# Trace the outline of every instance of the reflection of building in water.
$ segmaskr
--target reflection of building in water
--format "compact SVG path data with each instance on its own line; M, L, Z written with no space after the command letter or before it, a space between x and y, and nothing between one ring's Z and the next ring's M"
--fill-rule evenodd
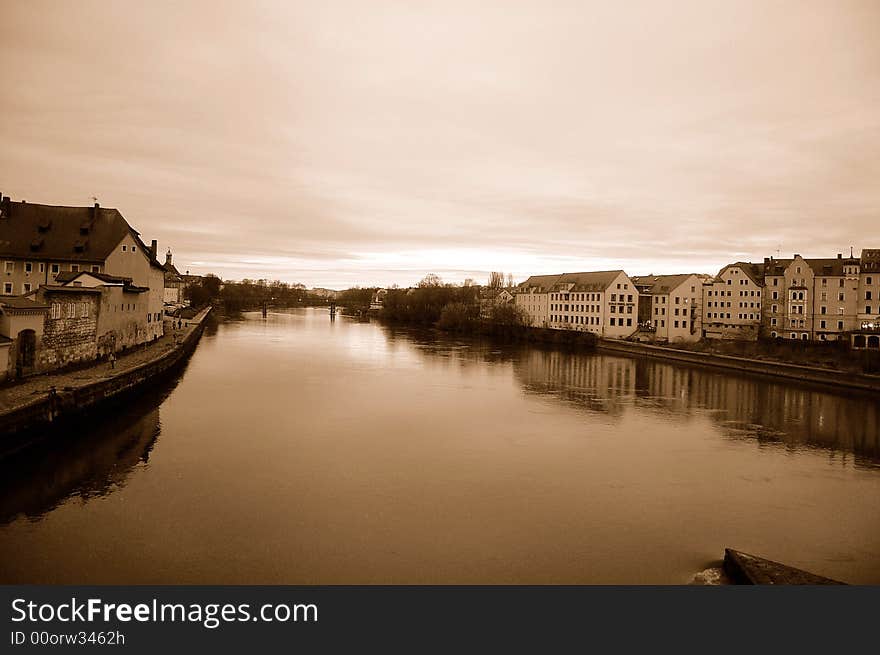
M579 405L589 411L619 416L628 405L641 412L659 412L684 418L709 409L709 416L727 436L785 443L790 446L812 446L853 453L871 460L880 460L880 403L868 397L847 397L789 384L675 365L648 359L624 358L527 349L513 364L514 375L527 391L546 395Z
M586 409L616 415L621 413L624 405L623 398L634 395L636 387L637 360L532 349L523 350L521 358L514 362L514 374L527 391L543 394L550 394L562 399L582 404Z
M762 380L734 377L716 373L700 372L700 383L695 386L693 396L694 406L710 409L724 410L723 420L730 433L780 441L792 446L809 445L853 452L871 459L880 458L880 404L865 396L848 397Z
M61 439L57 436L0 461L0 523L8 523L23 514L30 517L43 515L71 497L76 496L86 499L107 494L125 483L131 472L139 465L147 462L152 448L159 434L159 409L155 406L144 414L120 413L102 420L97 431L71 429Z

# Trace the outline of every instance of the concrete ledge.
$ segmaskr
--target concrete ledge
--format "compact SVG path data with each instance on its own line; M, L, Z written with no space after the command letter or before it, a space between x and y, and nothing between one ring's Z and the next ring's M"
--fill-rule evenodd
M776 562L731 549L726 548L723 566L725 574L736 584L755 585L844 585L844 583L817 575Z
M0 414L0 435L7 437L23 434L46 428L94 408L107 401L117 398L146 386L181 365L194 350L204 329L204 320L211 311L207 309L188 322L196 325L182 342L151 360L113 376L71 389L57 391L54 395L48 394L33 401Z
M601 339L597 347L604 351L659 358L674 361L785 378L806 382L871 391L880 391L880 376L869 375L776 362L709 353L694 352L665 347L630 342Z

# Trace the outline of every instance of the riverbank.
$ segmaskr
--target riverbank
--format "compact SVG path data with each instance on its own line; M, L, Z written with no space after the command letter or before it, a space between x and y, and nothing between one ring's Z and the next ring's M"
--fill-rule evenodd
M595 349L599 339L592 333L569 330L563 330L516 325L500 325L488 321L470 324L464 329L454 329L444 328L437 325L429 326L416 322L386 320L379 315L378 320L381 324L391 327L430 330L442 335L454 337L471 337L477 339L485 339L496 343L513 344L536 344L556 346L578 350Z
M194 349L203 330L205 321L212 310L208 307L191 319L183 319L184 324L181 328L173 329L171 320L167 322L164 336L155 342L129 353L119 355L113 367L108 363L101 363L87 368L31 377L0 391L0 451L8 450L13 437L33 432L77 415L105 402L136 390L168 372L184 361Z
M634 356L650 357L684 363L788 379L826 386L842 387L867 391L880 391L880 375L866 375L843 370L800 365L774 361L695 351L616 340L600 339L598 343L598 350Z

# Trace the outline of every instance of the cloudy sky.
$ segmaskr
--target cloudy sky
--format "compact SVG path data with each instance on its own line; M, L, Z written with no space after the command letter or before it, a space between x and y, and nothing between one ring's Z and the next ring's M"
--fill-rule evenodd
M715 271L729 261L779 254L823 255L880 245L880 2L840 0L607 2L527 0L190 2L4 0L0 37L0 191L18 200L86 206L94 194L104 206L117 207L143 235L173 249L178 268L230 278L265 278L340 288L359 283L409 285L431 271L450 281L485 278L489 270L513 271L518 280L532 273L624 267L629 273Z

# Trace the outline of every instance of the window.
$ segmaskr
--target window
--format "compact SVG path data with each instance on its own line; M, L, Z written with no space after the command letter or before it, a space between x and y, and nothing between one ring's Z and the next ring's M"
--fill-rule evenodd
M78 264L72 264L70 268L71 272L79 272L80 268Z
M89 305L87 302L83 302L82 304L81 302L81 317L84 318L88 318L89 314Z
M45 271L45 263L41 263L43 262L39 263L39 271L40 273L44 273Z
M866 306L865 309L865 313L867 314L871 314L872 312L872 306Z
M50 270L53 275L57 275L60 271L60 265L58 264L51 264L51 266Z
M827 307L825 306L821 306L820 309L820 314L824 315L825 314L827 313Z
M7 261L6 263L5 261L5 270L7 273L11 273L14 271L14 267L15 263Z
M777 319L775 318L771 318L770 322L772 327L777 325Z
M122 245L121 250L122 248L122 252L127 252L127 245Z
M96 273L100 272L100 266L96 265L92 265L91 268L91 272Z
M872 276L871 278L870 276L866 278L866 283L867 285L871 285L872 283Z
M131 246L131 251L134 252L136 251L136 247L135 246Z
M32 291L32 287L31 283L23 283L22 287L24 295Z
M838 321L838 330L843 330L843 321Z
M4 294L9 295L13 294L13 285L11 282L7 282L5 283L4 284Z
M867 300L871 300L872 298L872 292L869 290L865 292L865 299Z
M74 303L66 303L66 318L75 318L76 311L76 307Z
M33 266L32 262L25 262L24 267L25 272L26 274L30 274L33 270Z
M826 327L826 322L825 320L821 320L820 323L820 327L821 329L825 329Z
M771 332L771 338L777 338L777 336L778 336L776 331L772 331L774 332Z

